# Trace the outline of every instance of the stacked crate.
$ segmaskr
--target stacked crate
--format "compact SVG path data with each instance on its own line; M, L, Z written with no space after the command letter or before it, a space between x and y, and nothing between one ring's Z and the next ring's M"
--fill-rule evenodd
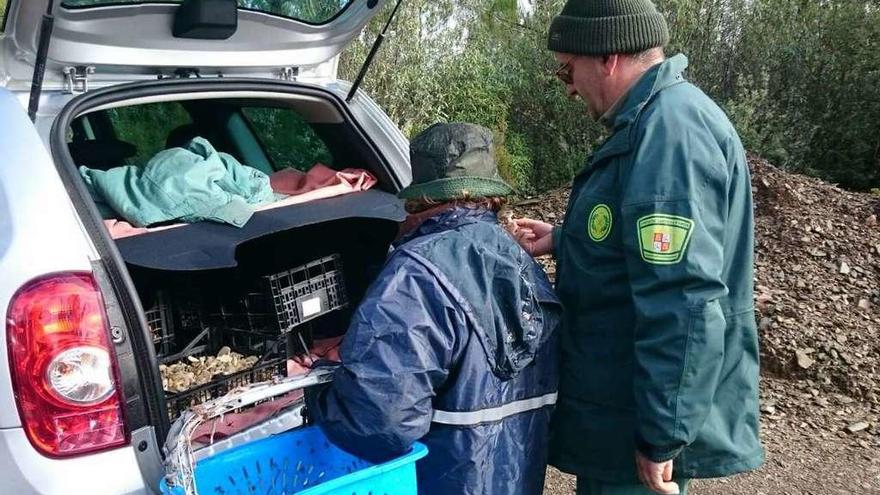
M182 391L167 392L166 399L169 416L174 419L185 409L221 395L236 387L286 374L286 360L288 355L304 352L312 340L308 322L349 305L343 277L342 264L340 255L330 255L282 272L257 278L243 290L222 291L220 295L205 298L196 291L187 296L175 296L171 305L169 293L161 293L154 307L148 311L148 321L160 363L167 368L172 363L191 363L195 368L215 359L239 359L234 353L244 356L259 356L247 369L212 377L210 382ZM182 336L189 339L185 345L181 345Z

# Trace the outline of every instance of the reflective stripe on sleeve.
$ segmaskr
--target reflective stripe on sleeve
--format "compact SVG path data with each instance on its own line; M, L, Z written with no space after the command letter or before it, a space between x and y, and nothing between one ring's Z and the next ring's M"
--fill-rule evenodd
M458 412L435 410L432 422L440 424L459 426L466 426L499 421L511 416L556 404L558 393L552 393L543 396L511 402L497 407L474 411Z

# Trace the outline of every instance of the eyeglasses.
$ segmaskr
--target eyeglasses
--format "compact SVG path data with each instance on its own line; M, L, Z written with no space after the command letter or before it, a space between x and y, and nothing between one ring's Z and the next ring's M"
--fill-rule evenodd
M555 72L555 76L560 79L563 83L569 85L573 83L572 72L572 68L571 63L576 56L572 56L565 62L560 64Z

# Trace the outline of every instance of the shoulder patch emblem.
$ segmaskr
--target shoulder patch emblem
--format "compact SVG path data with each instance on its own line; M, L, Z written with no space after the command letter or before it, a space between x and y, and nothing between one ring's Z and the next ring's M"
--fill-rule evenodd
M652 214L640 218L637 222L638 237L640 246L641 256L644 261L655 264L674 264L681 261L690 239L694 223L691 219L683 217L663 214Z
M587 229L590 239L596 242L601 242L608 236L611 230L613 220L611 210L606 204L597 204L592 210L589 216Z

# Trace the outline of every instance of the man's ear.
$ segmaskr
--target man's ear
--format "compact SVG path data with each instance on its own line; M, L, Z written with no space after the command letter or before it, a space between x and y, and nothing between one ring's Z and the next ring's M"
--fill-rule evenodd
M618 71L621 60L620 55L616 54L609 55L603 55L602 58L602 65L601 63L603 73L606 77L614 75Z

